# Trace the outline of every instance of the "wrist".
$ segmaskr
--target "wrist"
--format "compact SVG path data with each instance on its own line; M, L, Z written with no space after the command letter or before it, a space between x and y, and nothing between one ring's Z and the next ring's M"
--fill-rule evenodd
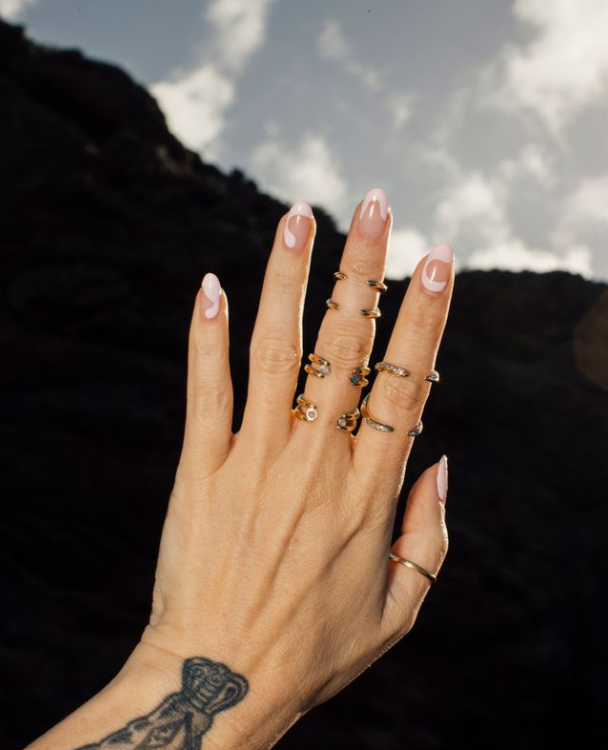
M193 720L204 734L203 741L205 750L265 750L272 747L305 712L298 704L296 695L286 693L282 685L289 684L288 675L273 673L261 666L262 659L246 658L240 653L227 654L220 648L211 646L191 648L160 637L155 627L147 626L141 640L113 683L139 685L141 690L153 690L155 696L178 694L177 702L186 712L193 711Z

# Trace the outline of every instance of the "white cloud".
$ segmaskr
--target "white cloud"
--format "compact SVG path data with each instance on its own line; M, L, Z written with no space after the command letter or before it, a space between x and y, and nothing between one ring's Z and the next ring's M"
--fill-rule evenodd
M317 39L317 48L319 53L322 58L332 60L346 60L350 55L350 47L338 23L332 19L328 19Z
M547 248L531 248L520 238L515 235L509 219L509 206L511 195L508 183L498 178L489 178L478 172L471 172L445 191L436 209L434 234L446 237L454 247L457 256L461 247L467 251L464 264L467 268L486 269L497 268L515 271L526 269L538 272L545 272L559 269L581 274L588 278L592 278L592 254L588 245L575 239L573 235L549 238ZM591 190L595 197L595 205L600 206L602 191L608 184Z
M553 241L556 246L567 247L584 245L598 248L598 258L605 262L604 255L608 247L608 177L604 176L584 178L576 189L566 197L560 211L560 220L553 234Z
M301 200L322 205L328 211L338 214L344 209L347 192L347 184L340 167L326 142L321 136L308 134L304 136L299 144L287 146L277 138L258 145L251 155L250 165L255 170L256 178L265 189L287 202Z
M224 125L225 112L234 101L235 87L230 79L222 75L211 65L205 65L172 82L168 81L155 84L150 88L153 94L159 101L166 114L170 130L177 135L188 148L199 150L211 145L221 133Z
M231 71L240 72L248 60L263 44L265 37L268 10L275 0L212 0L206 10L204 17L212 26L214 30L213 42L217 61Z
M352 51L352 45L346 37L341 27L335 19L327 19L317 38L317 50L321 58L340 64L343 70L357 80L366 88L372 92L378 93L384 90L386 73L377 69L367 61L361 62L360 55Z
M18 20L29 7L37 4L38 0L0 0L0 17L6 20L11 21Z
M401 131L406 124L411 119L413 112L413 104L416 97L412 94L395 93L387 98L387 106L393 122L393 128L397 131Z
M387 279L402 279L407 276L411 276L418 262L431 249L427 238L415 228L409 227L408 228L392 230L387 257L386 275Z
M532 178L537 182L547 187L551 187L556 184L555 159L547 150L536 143L529 143L521 149L516 157L499 162L497 169L502 178L506 181L510 181L526 177Z
M487 178L479 172L472 172L444 191L436 209L435 222L439 234L450 238L450 243L455 241L460 237L467 239L467 244L504 241L510 234L506 214L506 200L507 196L504 186L501 182Z
M157 99L166 116L171 130L188 148L201 151L205 149L205 159L216 158L228 111L235 101L238 78L247 63L263 44L265 36L269 10L274 0L212 0L203 15L211 30L203 44L204 52L198 66L188 71L176 71L166 79L150 86L151 92Z
M507 43L497 60L488 67L483 85L482 99L487 105L511 112L532 112L540 119L554 136L559 139L565 126L585 108L603 100L608 86L608 2L601 0L516 0L512 9L520 23L536 31L531 42L520 44Z
M472 253L467 259L466 266L471 269L501 269L513 271L529 270L537 272L547 272L557 270L563 270L582 275L587 278L592 278L591 257L591 252L589 248L582 245L573 247L563 255L541 249L529 249L520 239L514 238L507 241Z

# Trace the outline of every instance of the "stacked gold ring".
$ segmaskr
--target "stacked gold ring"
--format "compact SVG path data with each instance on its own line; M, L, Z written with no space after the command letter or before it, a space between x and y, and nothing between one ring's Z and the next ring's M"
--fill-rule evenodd
M318 412L316 404L306 400L303 393L297 397L297 402L298 406L293 408L292 411L297 418L304 421L311 422L315 420L318 416Z
M382 282L372 279L368 279L364 282L370 287L381 293L388 291L388 286ZM350 277L346 274L340 271L336 271L333 275L338 280L345 280L348 278L356 278L354 277Z
M331 366L329 361L313 353L308 355L308 359L319 367L314 367L310 364L305 364L304 369L306 372L319 378L323 378L330 374L331 370Z

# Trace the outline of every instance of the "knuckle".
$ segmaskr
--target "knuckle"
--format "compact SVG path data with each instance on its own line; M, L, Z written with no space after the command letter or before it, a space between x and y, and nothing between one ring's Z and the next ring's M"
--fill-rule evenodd
M387 374L383 378L384 382L381 391L381 396L385 400L392 406L401 412L406 412L417 411L424 402L428 391L428 382L412 376L402 378Z
M254 363L267 373L287 373L298 368L301 357L301 355L295 346L279 336L266 336L252 344L252 358Z
M371 343L369 336L364 335L354 327L332 327L323 338L321 350L331 363L346 368L352 368L360 365L363 359L367 356Z
M192 418L197 422L219 422L225 419L231 410L231 395L225 387L216 387L209 383L200 382L195 387L191 395L187 397L187 409Z
M408 327L415 332L415 337L425 341L437 332L438 326L438 322L436 312L436 307L433 303L437 301L428 299L422 304L415 304L412 310L408 312L407 319Z
M211 360L216 361L221 350L216 336L208 335L206 328L201 326L203 330L199 330L194 337L194 353L197 360L202 361Z

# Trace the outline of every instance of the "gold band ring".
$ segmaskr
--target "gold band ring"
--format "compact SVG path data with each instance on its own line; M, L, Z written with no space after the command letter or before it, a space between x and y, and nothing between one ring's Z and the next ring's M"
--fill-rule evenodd
M364 421L373 428L383 432L394 432L394 427L382 423L371 416L367 403L370 395L371 395L371 390L363 400L361 404L361 413Z
M398 377L407 377L411 375L411 372L402 367L394 365L384 361L375 364L374 366L375 370L397 376ZM436 370L432 370L430 374L425 377L425 380L432 382L440 382L440 375Z
M318 365L318 369L309 364L304 365L304 370L308 373L313 375L319 378L323 378L330 374L331 370L331 366L329 361L313 353L308 355L308 359L313 363Z
M359 309L359 314L367 318L377 318L381 317L381 310L377 307L373 309ZM341 310L341 305L335 302L333 299L330 298L326 300L326 305L329 309L336 310Z
M298 419L312 423L318 416L317 406L311 402L307 401L304 397L304 394L300 394L297 398L298 406L293 408L292 411Z
M363 400L361 404L361 411L364 421L373 428L385 433L394 431L394 427L384 424L370 415L369 409L367 402L371 394L371 390ZM411 437L415 437L421 434L423 430L423 423L421 419L415 428L407 431L407 435Z
M437 582L437 576L431 573L421 566L411 561L401 557L389 551L389 559L393 561L398 562L417 571L427 577L433 584Z
M363 282L380 293L384 293L388 290L388 286L382 282L372 279L368 279ZM345 280L348 278L357 278L355 277L350 277L346 274L340 271L334 272L334 277L338 280Z

